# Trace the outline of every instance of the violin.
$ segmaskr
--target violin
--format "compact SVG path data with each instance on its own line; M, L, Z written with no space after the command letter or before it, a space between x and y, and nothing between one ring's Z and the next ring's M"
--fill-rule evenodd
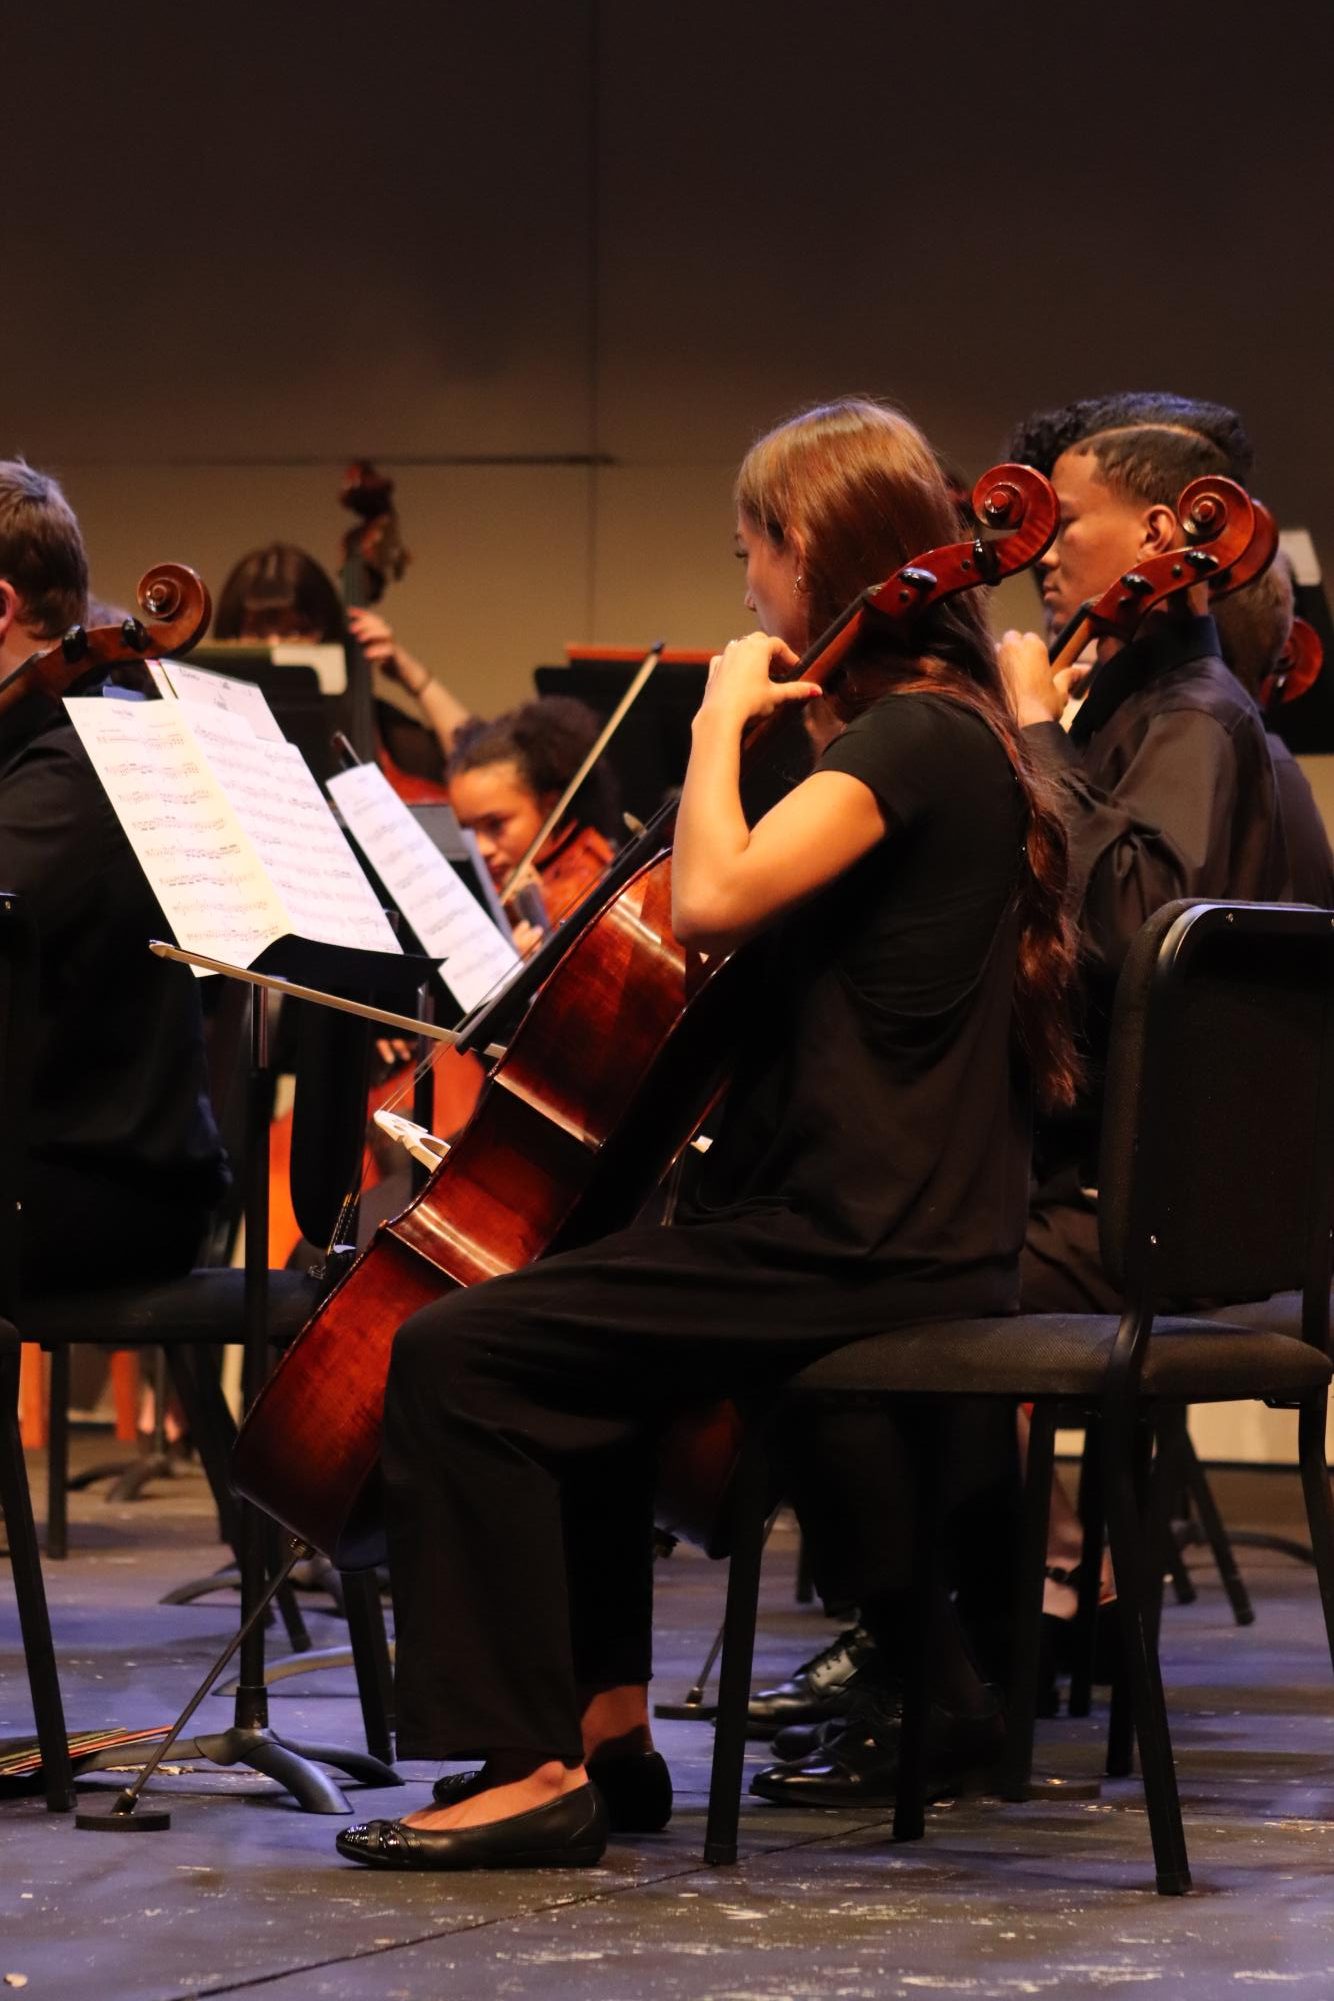
M0 682L0 716L34 692L54 701L93 686L114 669L130 662L187 651L204 635L212 615L211 595L199 575L186 565L167 563L152 568L140 580L135 597L142 617L131 616L117 624L100 627L71 626L55 643L30 655Z
M407 1316L448 1290L514 1270L554 1250L593 1239L631 1220L695 1132L740 1032L741 987L730 960L707 961L671 933L671 847L676 806L669 802L516 977L513 988L535 995L482 1093L476 1112L423 1189L332 1289L269 1379L242 1426L232 1465L235 1486L297 1535L353 1569L373 1560L379 1536L376 1476L385 1385L393 1336ZM972 497L977 520L995 533L928 552L855 600L798 662L793 673L828 687L860 636L882 626L904 630L945 597L1031 565L1054 538L1060 511L1048 482L1030 467L1001 466L979 480ZM700 1508L725 1485L736 1422L715 1404L704 1419L682 1426ZM717 1548L716 1524L684 1521L685 1506L664 1505L664 1523ZM774 731L772 717L749 730L742 761L747 769ZM469 1041L482 1040L490 1006L475 1011L464 1026ZM700 1440L714 1453L705 1478Z
M401 580L412 557L402 541L397 512L393 503L394 483L369 462L361 459L348 466L340 486L339 503L358 517L343 537L339 587L345 608L369 608L380 602L387 584ZM349 736L361 757L374 756L395 791L408 804L448 803L448 788L438 780L406 770L394 760L375 721L371 667L358 641L349 629L344 640L348 666ZM405 717L404 730L418 730L434 749L434 737Z

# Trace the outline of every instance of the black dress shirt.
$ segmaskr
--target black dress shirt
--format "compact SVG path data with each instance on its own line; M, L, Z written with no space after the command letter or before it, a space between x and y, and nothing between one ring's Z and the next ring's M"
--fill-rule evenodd
M1166 902L1189 897L1284 901L1290 894L1288 856L1273 760L1259 711L1222 660L1212 619L1156 616L1141 637L1100 666L1068 736L1057 724L1031 726L1024 734L1036 755L1061 783L1070 848L1071 894L1078 916L1086 986L1089 1083L1076 1116L1047 1124L1039 1142L1044 1173L1076 1160L1085 1184L1095 1179L1100 1098L1113 991L1130 943L1146 919Z
M1334 865L1329 838L1306 775L1284 741L1270 731L1268 738L1281 806L1290 870L1289 895L1293 901L1334 909Z
M196 982L186 968L161 961L147 951L149 937L165 934L162 914L76 733L60 709L34 696L0 723L0 889L18 892L38 934L40 958L38 1017L28 1122L29 1189L24 1205L55 1203L62 1183L76 1191L79 1210L143 1216L142 1254L125 1245L127 1267L148 1274L162 1261L167 1221L196 1216L200 1228L226 1182L223 1155L206 1090L202 1021ZM28 1213L23 1234L48 1236L52 1219ZM90 1282L75 1264L65 1283ZM70 1245L80 1242L76 1215Z

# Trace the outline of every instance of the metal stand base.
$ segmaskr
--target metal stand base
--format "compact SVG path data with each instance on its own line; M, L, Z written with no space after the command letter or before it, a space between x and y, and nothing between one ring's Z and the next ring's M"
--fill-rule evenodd
M1295 1539L1258 1531L1228 1531L1229 1539L1233 1546L1270 1551L1311 1566L1316 1563L1312 1547ZM1208 1546L1208 1539L1202 1528L1194 1521L1176 1525L1178 1545L1182 1548Z
M294 1743L265 1728L232 1727L222 1732L177 1742L172 1748L173 1762L205 1761L221 1767L246 1766L284 1786L303 1811L347 1815L351 1810L342 1789L317 1765L326 1764L367 1786L402 1785L400 1775L374 1757L340 1748ZM136 1805L121 1808L119 1802L109 1811L84 1810L75 1815L75 1826L83 1831L128 1830L164 1831L171 1826L171 1814L163 1809L142 1810ZM124 1750L107 1749L80 1769L107 1768L132 1769L157 1753L157 1745L138 1758L127 1757Z
M401 1785L404 1781L392 1768L372 1756L338 1747L292 1743L266 1728L234 1726L223 1732L194 1740L195 1754L219 1766L245 1765L281 1783L305 1812L344 1813L351 1811L341 1790L312 1760L325 1764L367 1786Z
M137 1500L146 1486L156 1479L174 1479L180 1477L182 1468L169 1453L152 1452L133 1460L101 1462L69 1478L66 1484L70 1491L80 1491L104 1479L112 1482L104 1498L110 1504Z

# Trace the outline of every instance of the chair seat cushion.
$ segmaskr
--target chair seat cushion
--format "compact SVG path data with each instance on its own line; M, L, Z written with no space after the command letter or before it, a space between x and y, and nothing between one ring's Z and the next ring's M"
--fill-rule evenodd
M141 1286L109 1288L35 1298L23 1305L20 1316L23 1337L52 1348L76 1341L114 1347L243 1341L245 1329L244 1272L228 1268L200 1268L171 1281ZM270 1339L276 1347L286 1347L297 1334L320 1300L321 1284L306 1273L279 1271L269 1274Z
M1296 1291L1277 1294L1266 1300L1235 1305L1211 1310L1208 1316L1211 1320L1254 1329L1264 1329L1296 1338L1301 1337L1302 1295Z
M1045 1397L1091 1398L1101 1395L1119 1322L1113 1315L1046 1314L918 1324L849 1343L792 1377L787 1389L797 1395L969 1394L1009 1396L1018 1399ZM1141 1395L1179 1401L1200 1402L1298 1394L1328 1384L1332 1367L1323 1353L1287 1335L1207 1320L1165 1317L1155 1322L1141 1379Z

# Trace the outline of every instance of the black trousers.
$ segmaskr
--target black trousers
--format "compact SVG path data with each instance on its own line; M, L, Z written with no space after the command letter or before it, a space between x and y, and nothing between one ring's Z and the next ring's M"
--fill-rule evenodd
M1032 1202L1026 1239L1021 1258L1021 1308L1026 1312L1120 1313L1122 1301L1103 1271L1099 1247L1097 1205L1072 1185L1072 1177L1064 1174L1058 1182L1037 1190Z
M403 1756L448 1759L515 1751L578 1762L581 1694L650 1679L655 1438L665 1418L695 1404L772 1392L786 1376L851 1338L892 1324L892 1301L880 1292L859 1327L830 1328L830 1277L775 1259L730 1226L705 1224L669 1229L643 1225L448 1297L407 1320L394 1344L386 1403L383 1462L396 1623L398 1743ZM902 1452L873 1510L860 1510L879 1562L888 1543L911 1549L911 1486Z

